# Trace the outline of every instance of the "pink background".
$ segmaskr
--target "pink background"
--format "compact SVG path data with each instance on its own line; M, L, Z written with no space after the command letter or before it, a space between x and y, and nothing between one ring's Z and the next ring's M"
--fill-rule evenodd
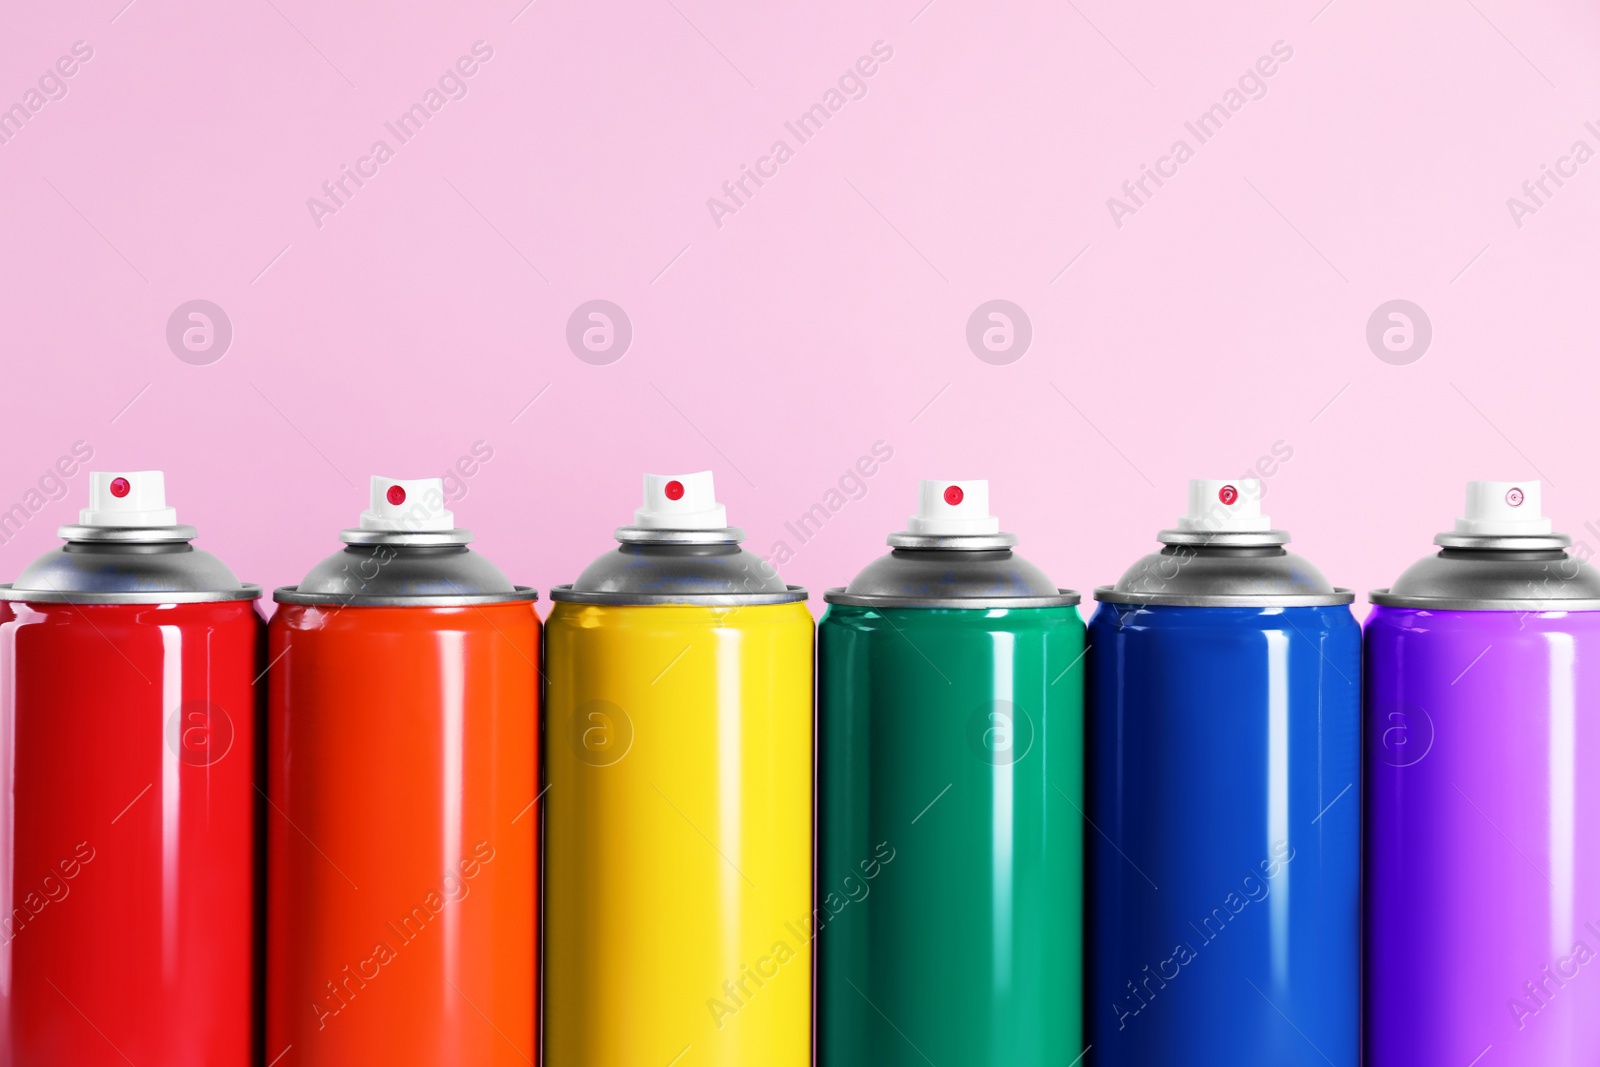
M76 440L93 446L95 469L165 468L172 502L246 581L294 583L363 507L367 474L438 475L481 440L495 453L453 507L485 552L521 583L569 582L636 507L641 471L713 468L731 516L764 555L781 539L795 552L784 575L819 594L864 566L911 511L917 477L988 477L1001 521L1060 583L1083 589L1113 580L1181 510L1189 476L1238 477L1281 441L1294 453L1268 482L1267 512L1335 582L1361 590L1388 584L1460 510L1464 479L1542 477L1557 526L1600 547L1600 471L1593 462L1600 160L1587 163L1518 227L1505 203L1600 121L1599 11L1573 0L1525 6L1504 0L1348 0L1139 6L1095 0L998 6L952 0L761 5L691 0L342 4L101 0L15 6L0 17L0 107L17 102L80 40L94 56L0 148L5 424L0 509L21 501ZM576 359L564 337L573 309L597 297L623 306L635 333L623 359L600 367ZM973 309L996 297L1025 308L1034 337L1022 359L1001 367L978 360L964 338ZM235 334L223 358L203 367L179 361L165 340L173 309L196 297L222 306ZM1380 362L1365 340L1368 316L1396 297L1417 302L1432 321L1432 346L1408 366ZM0 548L6 579L51 545L88 491L81 472ZM879 440L894 457L805 545L785 530ZM384 130L479 40L494 54L406 145ZM1184 130L1280 40L1294 53L1208 144ZM784 129L881 40L893 55L807 144ZM319 229L306 202L382 137L396 154ZM1195 155L1119 228L1106 202L1181 137ZM783 138L794 156L719 228L706 202Z

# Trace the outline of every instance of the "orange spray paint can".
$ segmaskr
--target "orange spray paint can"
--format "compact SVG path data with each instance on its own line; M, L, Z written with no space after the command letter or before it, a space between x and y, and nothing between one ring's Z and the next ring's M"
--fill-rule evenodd
M455 528L438 479L372 479L372 502L357 528L342 532L345 548L314 568L300 585L277 590L278 609L269 626L268 829L268 956L265 1059L276 1067L343 1067L347 1065L521 1067L537 1055L538 759L540 629L531 589L513 586L496 567L467 548L471 533Z

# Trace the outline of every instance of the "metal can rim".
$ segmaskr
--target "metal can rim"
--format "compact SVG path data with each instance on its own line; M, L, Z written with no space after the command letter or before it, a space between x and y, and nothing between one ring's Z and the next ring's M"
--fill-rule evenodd
M67 604L72 605L140 605L183 604L257 600L263 595L262 586L243 582L237 589L223 590L87 592L16 589L12 583L0 584L0 601Z
M298 586L284 586L274 590L273 599L277 603L308 606L389 607L468 607L521 602L531 603L538 600L538 591L532 587L514 586L513 591L476 594L414 595L383 595L361 594L344 595L333 593L298 593Z
M1600 598L1543 599L1536 598L1430 597L1391 594L1388 588L1371 590L1367 599L1376 606L1445 611L1600 611Z
M358 528L348 528L340 531L339 540L348 545L396 545L430 547L450 547L471 544L475 538L471 530L462 528L434 531L411 531L373 530Z
M782 592L743 594L656 594L589 592L575 592L570 583L551 587L550 598L552 602L594 605L629 606L667 606L678 605L735 607L776 605L805 602L810 595L803 587L790 585Z
M1081 593L1071 589L1059 589L1056 596L983 597L918 597L889 595L849 594L844 586L825 590L824 599L827 603L853 607L976 610L1011 609L1026 609L1075 606L1081 603Z
M1286 530L1272 529L1261 531L1213 531L1166 529L1158 532L1157 541L1167 545L1230 547L1274 547L1289 543L1290 537Z
M1487 535L1444 532L1435 536L1433 543L1443 548L1449 548L1491 551L1547 551L1563 549L1572 546L1571 536L1561 533L1534 535L1521 534L1513 535Z
M892 548L957 551L992 551L1013 548L1018 544L1018 537L1013 533L936 535L905 532L897 532L887 535L886 542Z
M643 544L702 545L739 544L745 539L744 529L736 527L725 527L705 529L670 529L628 525L615 528L614 538L621 544Z
M1141 593L1118 591L1115 586L1100 586L1093 593L1098 603L1146 606L1245 607L1294 607L1341 606L1353 604L1355 593L1347 588L1335 587L1331 593L1254 595L1248 594L1187 594Z
M57 528L57 535L63 540L80 543L122 543L161 544L191 542L197 537L197 527L187 524L180 524L168 526L99 526L83 524L66 524Z

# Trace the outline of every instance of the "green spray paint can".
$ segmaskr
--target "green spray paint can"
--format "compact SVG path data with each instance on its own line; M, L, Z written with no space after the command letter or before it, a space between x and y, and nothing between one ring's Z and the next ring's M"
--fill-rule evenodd
M1014 553L1015 538L989 516L986 481L923 481L918 514L887 541L894 551L867 567L847 588L830 590L819 634L819 863L815 928L818 964L818 1067L1045 1067L1065 1067L1081 1057L1083 692L1085 633L1075 592L1057 589L1040 570Z

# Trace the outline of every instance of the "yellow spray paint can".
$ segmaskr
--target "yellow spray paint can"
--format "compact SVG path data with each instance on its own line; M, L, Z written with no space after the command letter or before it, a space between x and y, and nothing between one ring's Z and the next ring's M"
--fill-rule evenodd
M550 1067L807 1067L811 1063L813 730L812 705L814 629L802 588L786 587L763 561L742 549L706 473L645 477L645 505L617 535L620 546L591 565L572 586L556 588L546 632L547 706L544 1062Z

